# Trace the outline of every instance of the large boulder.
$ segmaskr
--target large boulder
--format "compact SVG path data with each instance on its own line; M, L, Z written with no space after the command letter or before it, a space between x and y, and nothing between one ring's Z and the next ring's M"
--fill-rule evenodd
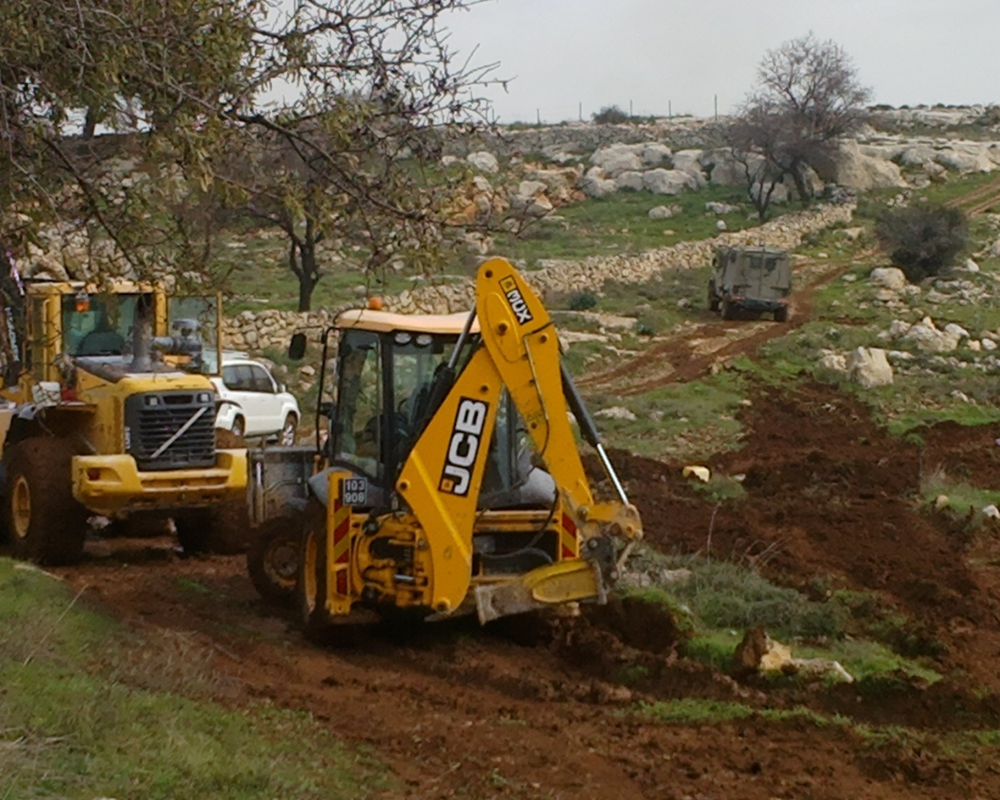
M708 183L700 160L703 154L703 150L684 150L676 152L673 156L673 168L690 174L696 181L699 187L705 187Z
M933 162L936 155L934 148L929 145L923 145L920 144L908 147L902 152L898 158L898 162L903 166L913 168L919 168L929 162Z
M643 178L643 173L638 171L629 171L620 174L615 178L615 182L619 190L641 191L644 187Z
M697 190L699 184L690 174L677 170L669 170L660 168L643 172L643 184L644 188L656 194L677 195L686 190Z
M672 163L672 151L667 145L656 142L643 144L640 152L640 156L644 165L650 167L655 167Z
M618 187L615 181L607 178L604 170L600 167L594 166L579 180L578 187L586 196L594 198L600 198L616 192Z
M848 368L848 378L866 388L872 388L893 384L893 371L886 357L886 352L879 348L858 347L852 352Z
M896 291L901 291L907 284L907 280L905 275L901 269L894 267L883 268L882 267L873 269L869 276L869 280L872 285Z
M496 157L491 153L487 151L481 151L468 154L466 161L474 168L482 172L494 174L499 173L499 163Z
M974 150L964 149L947 149L936 152L935 162L947 168L962 173L989 173L998 167L984 150L978 148Z
M866 191L879 188L902 187L908 186L901 174L899 166L889 161L867 155L861 152L858 142L853 140L846 140L841 143L832 165L828 165L830 172L828 176L834 183L859 191Z
M608 177L615 177L624 172L633 171L642 171L644 165L640 149L634 146L619 144L615 144L595 151L590 159L593 164L602 168Z
M957 348L961 340L961 334L954 330L948 330L942 331L936 328L935 324L929 317L925 317L921 322L914 324L901 339L905 342L909 342L922 352L933 353L951 352Z

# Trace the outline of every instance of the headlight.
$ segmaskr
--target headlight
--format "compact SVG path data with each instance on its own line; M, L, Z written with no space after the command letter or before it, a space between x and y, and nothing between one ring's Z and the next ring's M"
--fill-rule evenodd
M212 394L207 392L202 392L197 395L197 402L203 404L208 404L212 402Z
M161 404L161 399L159 396L151 395L147 395L145 398L145 404L148 406L157 406Z

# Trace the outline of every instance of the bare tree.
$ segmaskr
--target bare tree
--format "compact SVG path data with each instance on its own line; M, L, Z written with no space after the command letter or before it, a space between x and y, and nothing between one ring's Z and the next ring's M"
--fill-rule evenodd
M842 47L831 40L821 41L810 33L767 52L759 67L757 85L741 106L730 134L730 143L738 157L755 162L763 161L768 179L790 177L803 204L812 198L806 178L807 167L827 162L835 156L838 139L854 133L863 121L871 91L859 82L854 65ZM747 170L748 190L752 197L766 195L762 182L756 180L756 170ZM768 202L755 204L762 218L766 213Z

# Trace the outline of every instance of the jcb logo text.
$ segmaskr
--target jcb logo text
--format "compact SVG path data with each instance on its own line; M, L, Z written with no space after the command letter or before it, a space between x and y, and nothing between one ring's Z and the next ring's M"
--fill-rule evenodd
M453 427L439 488L443 492L465 497L469 491L473 472L481 443L482 435L488 414L488 403L467 398L461 398Z
M517 285L516 281L511 275L500 280L500 285L512 310L517 318L519 324L523 325L533 320L533 317L521 292Z

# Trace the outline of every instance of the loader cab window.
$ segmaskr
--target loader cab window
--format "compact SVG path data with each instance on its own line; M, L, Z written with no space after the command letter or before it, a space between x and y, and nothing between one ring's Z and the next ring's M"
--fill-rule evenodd
M381 482L384 476L382 431L383 393L379 338L376 334L365 331L346 331L341 338L337 392L336 423L334 430L333 460L347 463L369 477Z
M168 336L178 335L178 328L174 324L194 319L198 324L196 335L203 345L203 371L209 374L217 374L218 370L216 351L218 331L218 301L216 296L187 296L183 297L169 297L168 302Z
M133 329L138 317L152 307L153 297L148 294L72 294L62 297L62 324L64 352L71 356L88 356L92 357L121 355L131 348Z
M393 356L392 360L394 400L396 404L396 426L407 438L417 433L426 417L433 381L439 369L446 365L455 344L454 338L404 332L396 332L393 337Z

